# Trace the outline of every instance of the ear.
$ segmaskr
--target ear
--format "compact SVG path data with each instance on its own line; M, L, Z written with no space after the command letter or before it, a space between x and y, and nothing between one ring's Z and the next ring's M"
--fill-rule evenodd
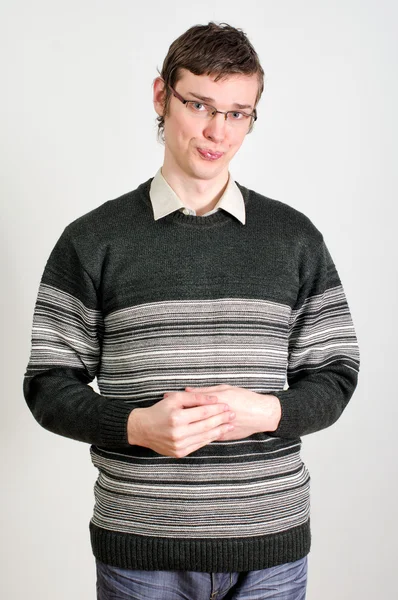
M159 116L163 116L164 112L164 104L166 93L164 80L160 77L157 77L153 83L153 99L154 107L156 112Z

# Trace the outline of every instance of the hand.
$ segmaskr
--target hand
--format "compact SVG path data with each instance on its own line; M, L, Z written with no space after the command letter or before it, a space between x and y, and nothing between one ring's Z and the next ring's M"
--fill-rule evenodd
M127 427L128 439L130 444L149 448L160 454L177 458L181 458L189 454L215 440L220 439L223 435L232 430L233 426L230 422L235 416L226 404L218 401L217 396L185 391L166 393L163 399L150 407L133 409L129 416Z
M220 439L225 440L233 440L242 439L259 432L271 432L276 430L279 424L281 416L281 407L278 397L268 394L261 394L242 388L236 387L229 385L219 385L202 388L195 388L187 387L186 391L193 393L211 394L216 395L220 402L226 403L235 414L233 430L225 432Z

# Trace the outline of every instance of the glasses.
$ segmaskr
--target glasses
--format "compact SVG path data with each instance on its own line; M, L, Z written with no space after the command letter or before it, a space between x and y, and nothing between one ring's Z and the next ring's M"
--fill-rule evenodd
M257 119L257 114L255 109L251 114L239 110L221 111L210 105L196 100L186 100L170 86L169 87L175 97L185 105L190 114L197 117L205 119L211 119L218 113L225 115L225 120L231 125L244 128L252 125Z

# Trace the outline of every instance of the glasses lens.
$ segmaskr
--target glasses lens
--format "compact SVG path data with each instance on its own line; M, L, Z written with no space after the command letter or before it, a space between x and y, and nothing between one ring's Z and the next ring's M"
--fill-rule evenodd
M193 116L206 119L212 118L218 111L213 106L197 101L187 101L186 104L187 109ZM229 125L241 128L249 128L253 121L251 116L238 111L227 111L226 116Z
M228 123L235 126L244 127L248 127L250 124L252 119L251 116L245 114L240 112L232 111L227 113L227 117Z
M198 117L207 118L212 116L214 112L214 108L206 104L200 102L194 101L188 101L186 104L187 110L192 114Z

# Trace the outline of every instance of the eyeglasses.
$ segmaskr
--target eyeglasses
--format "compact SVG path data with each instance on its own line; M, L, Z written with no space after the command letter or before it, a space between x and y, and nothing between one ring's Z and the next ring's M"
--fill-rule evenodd
M252 125L257 119L257 114L255 109L251 114L239 110L221 111L210 105L197 100L186 100L170 86L169 87L174 96L186 106L190 114L196 117L206 119L211 119L218 113L225 115L225 120L231 125L244 128Z

